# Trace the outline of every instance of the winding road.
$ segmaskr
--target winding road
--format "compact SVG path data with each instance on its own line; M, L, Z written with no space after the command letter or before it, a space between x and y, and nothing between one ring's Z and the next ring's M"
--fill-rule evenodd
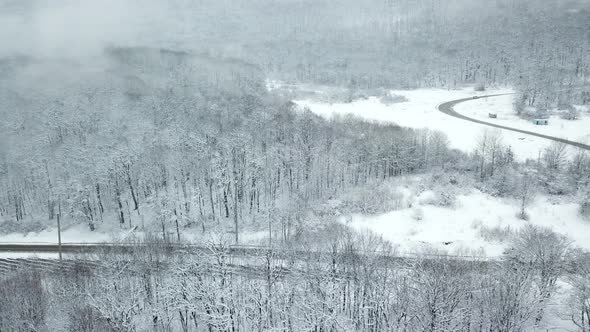
M445 102L438 105L437 109L443 113L464 120L488 126L521 133L567 144L584 150L590 150L590 145L585 144L557 137L542 134L535 132L514 128L480 120L468 117L459 113L454 110L454 106L460 103L481 98L497 97L500 96L509 95L512 93L507 93L503 94L495 94L466 98Z

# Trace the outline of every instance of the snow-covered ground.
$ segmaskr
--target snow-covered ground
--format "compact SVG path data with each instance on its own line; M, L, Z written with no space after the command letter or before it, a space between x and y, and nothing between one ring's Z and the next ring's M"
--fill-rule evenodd
M79 224L67 228L62 231L61 237L63 243L88 243L109 242L121 237L121 234L117 234L111 231L110 232L90 231L88 226L85 224ZM57 228L51 228L40 232L22 233L13 233L0 235L0 243L16 243L39 244L57 243L58 239Z
M415 198L412 208L402 209L374 217L353 216L350 226L357 229L368 228L382 235L406 251L417 251L426 246L432 246L459 254L464 248L468 251L479 250L490 256L500 255L506 244L487 240L482 237L482 228L509 227L514 231L525 223L515 217L517 209L515 202L505 201L475 191L458 197L458 204L455 209L440 207L428 204L428 191ZM307 107L315 113L328 118L336 114L352 114L367 119L395 123L401 126L439 130L447 134L452 147L471 153L475 147L477 139L484 129L493 130L488 127L452 117L437 111L436 106L442 102L484 94L509 93L511 89L492 89L485 92L474 92L472 88L453 90L434 89L402 90L389 91L394 102L384 102L378 97L357 100L350 103L331 103L312 96L333 93L338 89L324 89L313 86L292 86L293 90L303 90L311 98L294 101L301 107ZM585 142L590 142L590 115L582 113L580 120L568 121L552 116L549 126L536 126L513 115L512 110L512 95L471 100L456 106L457 111L468 116L497 122L509 126ZM569 203L553 204L541 196L529 210L532 223L549 226L573 239L578 245L590 247L590 224L580 220L577 214L577 205ZM97 231L91 232L85 224L78 224L64 229L61 240L65 243L88 243L125 241L129 230L116 228L102 229L100 225ZM519 158L537 158L540 150L550 144L548 140L502 130L504 143L511 146ZM11 243L57 243L57 233L54 228L36 233L0 235L0 242ZM245 244L262 243L267 236L265 231L250 230L242 233L240 242ZM201 235L198 229L182 229L183 240L202 243L209 240L210 234ZM269 91L284 88L279 81L269 85ZM488 119L487 113L498 113L498 119ZM131 236L142 237L143 233L139 229ZM422 214L421 220L416 220L418 214ZM104 223L117 226L116 222ZM442 242L454 242L446 246ZM174 238L177 234L168 234Z
M567 139L573 141L590 144L590 114L586 108L580 107L580 117L576 120L566 120L561 118L557 115L550 116L548 126L535 125L530 121L519 118L514 112L512 106L514 95L508 95L491 98L483 98L459 104L455 107L456 111L464 115L481 120L515 128ZM487 113L493 113L497 114L497 119L490 119ZM527 137L523 144L527 144L535 138ZM516 134L522 137L527 135ZM543 140L539 137L538 140Z
M81 244L101 243L105 242L112 243L119 243L132 242L146 237L146 232L140 227L131 229L127 228L119 228L116 222L98 224L95 231L90 231L88 225L84 224L75 224L62 229L61 239L62 243ZM199 228L182 228L180 232L182 241L205 244L211 242L233 244L234 239L234 235L226 229L218 229L214 228L203 234ZM19 233L0 234L0 244L4 243L17 244L56 244L58 240L57 228L50 228L39 232ZM268 232L248 229L244 229L240 234L240 244L259 244L265 241L268 237ZM173 242L177 237L175 230L168 230L167 235ZM159 232L153 235L161 238L161 233ZM7 254L10 258L19 255Z
M510 236L527 223L516 216L519 210L516 200L496 198L474 189L469 193L457 196L457 204L453 207L440 207L432 204L434 195L433 191L426 191L414 196L406 197L410 207L376 216L367 216L355 215L350 218L342 218L341 221L356 230L369 230L381 235L395 245L400 253L419 253L432 250L445 251L451 254L496 257L501 255L503 251L509 244ZM552 228L555 232L565 235L573 241L576 246L590 249L590 221L583 220L578 214L578 204L566 202L554 202L543 196L538 198L526 209L530 217L528 223Z
M511 235L528 222L517 219L518 203L512 200L496 198L476 190L457 196L457 204L453 208L437 206L431 203L434 193L430 191L412 194L411 190L400 189L409 202L406 208L375 216L361 216L343 217L340 221L357 230L368 229L384 237L398 247L399 252L414 253L435 249L446 251L452 254L500 256L507 245ZM329 102L325 95L334 92L333 89L307 85L297 86L282 86L279 81L268 85L269 91L287 89L291 93L300 89L302 97L293 101L302 109L307 108L318 115L328 118L338 115L351 114L365 119L392 123L411 128L426 128L445 132L452 147L467 152L472 152L476 147L478 138L484 130L501 131L504 144L511 146L519 160L538 158L543 149L553 143L548 140L511 131L497 129L451 117L437 110L439 104L448 101L482 95L513 93L511 88L489 89L484 92L475 92L471 87L454 90L432 89L404 90L391 90L388 99L396 102L387 102L376 96L345 102ZM586 143L590 143L590 114L582 110L579 120L569 121L552 115L548 126L537 126L514 115L513 108L513 94L495 97L474 99L455 106L456 111L467 116L512 127ZM567 201L553 203L549 197L538 197L527 210L530 216L530 223L549 227L573 240L576 245L590 250L590 223L581 219L578 214L578 205ZM498 119L488 119L488 113L497 113Z
M451 147L467 152L472 152L477 144L477 139L484 130L500 130L455 118L442 113L436 109L437 105L443 102L485 94L496 94L513 92L510 88L498 89L490 89L484 92L475 92L472 87L455 90L431 89L405 90L390 90L391 95L403 97L400 102L392 103L385 103L378 97L356 100L350 103L328 103L311 98L307 99L293 100L302 108L307 107L314 113L329 118L336 114L352 114L365 119L394 123L404 127L417 128L425 128L442 131L448 136ZM469 116L487 119L487 113L498 113L498 121L505 125L530 130L575 140L585 141L590 139L590 116L585 116L580 120L570 122L556 118L552 118L549 126L543 127L534 125L510 115L512 111L512 95L498 97L478 99L459 104L455 109ZM545 139L525 135L501 129L504 144L511 146L518 159L523 160L529 158L534 159L538 158L540 152L552 142Z
M23 252L0 252L0 259L21 259L26 258L31 259L35 258L40 259L58 259L60 254L56 253L45 253ZM63 256L67 257L67 255Z

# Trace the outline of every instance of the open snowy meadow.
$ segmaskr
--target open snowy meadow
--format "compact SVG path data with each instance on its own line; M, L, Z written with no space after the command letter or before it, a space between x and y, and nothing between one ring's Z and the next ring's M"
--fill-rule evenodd
M369 230L381 235L395 245L401 253L422 253L434 250L449 254L488 257L500 257L510 243L512 236L527 223L548 227L572 240L576 246L590 250L590 223L578 214L578 206L568 198L541 196L535 198L530 207L530 220L525 222L517 216L519 202L515 199L498 198L474 189L459 194L451 206L438 206L432 203L436 194L429 190L421 191L416 184L419 180L408 180L405 185L392 189L404 193L404 206L398 210L374 216L354 215L340 218L342 222L356 230ZM450 146L470 154L477 149L478 140L484 131L500 132L502 143L510 146L519 160L539 159L546 148L552 144L550 140L506 130L493 128L449 116L436 109L439 104L447 101L485 95L508 94L496 97L473 99L455 106L456 111L471 118L584 143L590 143L590 114L586 107L578 107L580 111L579 118L575 120L565 120L556 115L552 115L547 126L534 125L531 121L516 117L513 108L514 90L507 88L492 88L478 93L471 87L453 90L436 89L398 90L387 91L386 97L368 96L348 102L328 102L320 100L326 89L316 87L315 97L293 101L302 109L307 109L326 118L351 115L368 120L395 124L416 129L425 128L442 132L448 137ZM567 147L567 156L571 157L577 148ZM274 82L270 89L284 89L280 83ZM295 90L310 90L314 87L295 87ZM497 114L497 118L490 119L488 113Z
M319 332L509 332L590 331L590 0L118 0L0 0L0 332Z

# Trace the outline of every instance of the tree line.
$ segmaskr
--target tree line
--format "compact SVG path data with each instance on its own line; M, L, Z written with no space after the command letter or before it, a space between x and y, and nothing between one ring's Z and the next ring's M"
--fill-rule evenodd
M258 256L244 258L228 255L222 243L213 243L209 254L197 256L168 252L159 246L143 247L131 252L99 254L100 268L90 270L81 268L54 274L32 270L23 270L6 275L0 281L3 296L0 300L0 328L12 331L202 331L475 331L521 331L556 324L562 319L584 331L588 331L588 254L572 249L566 239L544 228L527 226L520 232L503 258L497 261L481 259L469 260L431 256L397 259L389 244L370 234L352 234L335 226L322 244L264 251ZM558 279L567 280L573 287L565 294L556 298ZM556 317L554 301L558 301L560 311ZM235 270L236 265L251 268Z
M59 206L64 216L73 221L87 223L92 230L103 222L117 222L126 228L136 225L172 229L195 226L204 232L212 226L232 224L237 242L241 223L254 224L270 216L280 219L285 240L297 232L308 205L352 187L364 185L373 181L444 165L453 162L446 138L440 133L402 128L388 124L371 123L348 117L326 120L266 92L260 72L249 66L220 64L214 59L171 51L138 48L109 50L110 64L99 74L80 71L78 78L62 84L57 90L36 84L18 71L8 80L2 101L10 107L4 107L2 165L0 176L0 211L6 227L39 227L53 224ZM225 71L203 72L204 65L225 67ZM19 90L15 82L25 83L27 89ZM163 73L168 77L161 82Z

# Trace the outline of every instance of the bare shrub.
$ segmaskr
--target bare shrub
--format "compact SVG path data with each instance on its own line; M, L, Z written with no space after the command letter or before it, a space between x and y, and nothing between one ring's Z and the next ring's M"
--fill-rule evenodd
M520 219L524 221L530 221L530 217L529 213L524 210L520 210L515 216Z
M406 97L404 96L388 93L384 95L380 98L380 100L381 102L386 105L392 105L390 104L400 103L408 101Z
M454 190L447 188L435 188L435 191L431 192L427 192L427 194L420 198L420 203L426 205L430 205L444 207L451 207L455 206L456 202L456 194Z
M0 281L0 322L0 331L47 331L46 323L47 307L47 297L39 273L24 271L10 278Z
M514 235L514 231L509 225L503 226L498 225L493 227L489 227L482 224L479 228L479 236L483 238L486 242L503 242L511 239Z
M578 273L572 273L568 275L567 282L573 287L567 305L567 317L578 327L580 331L586 332L590 331L590 253L580 250L574 250L572 257L572 268Z
M567 158L566 152L567 144L560 142L552 142L551 145L546 148L543 152L542 158L544 162L546 167L550 170L560 170L566 162L566 156Z
M536 189L533 176L529 171L525 171L518 180L518 184L516 192L516 196L519 202L520 208L517 217L523 220L529 220L529 216L526 210L528 206L534 199L536 195Z
M512 167L506 167L501 169L493 175L488 178L486 182L482 185L481 190L493 196L498 197L504 197L516 191L517 183L516 179L517 177L516 173Z
M20 233L29 233L33 232L37 233L47 229L47 225L44 224L37 219L33 220L29 220L17 221L10 219L0 223L0 234L6 234L19 232Z
M578 120L580 115L579 111L572 106L568 104L567 108L559 113L560 118L566 120Z
M347 213L352 213L375 214L405 208L405 202L403 193L396 189L392 189L386 184L380 184L375 186L368 186L354 190L346 195L342 202L341 209Z
M423 188L427 188L431 190L432 194L422 198L421 203L426 204L443 207L453 207L456 205L457 197L457 193L460 188L452 183L454 181L446 175L435 173L428 177L421 184Z
M519 116L523 116L525 112L526 106L526 98L523 96L514 99L513 106L514 112Z
M424 217L424 213L421 207L416 207L412 209L412 219L414 219L416 221L422 221Z
M525 106L520 116L523 118L528 119L538 118L539 116L537 109L533 107L529 106L526 107Z
M590 220L590 188L588 188L582 191L584 192L581 195L581 197L579 205L579 214L584 218Z
M116 332L117 330L110 326L104 317L94 308L88 305L84 305L80 307L73 307L71 312L68 313L69 319L68 330L72 332Z

